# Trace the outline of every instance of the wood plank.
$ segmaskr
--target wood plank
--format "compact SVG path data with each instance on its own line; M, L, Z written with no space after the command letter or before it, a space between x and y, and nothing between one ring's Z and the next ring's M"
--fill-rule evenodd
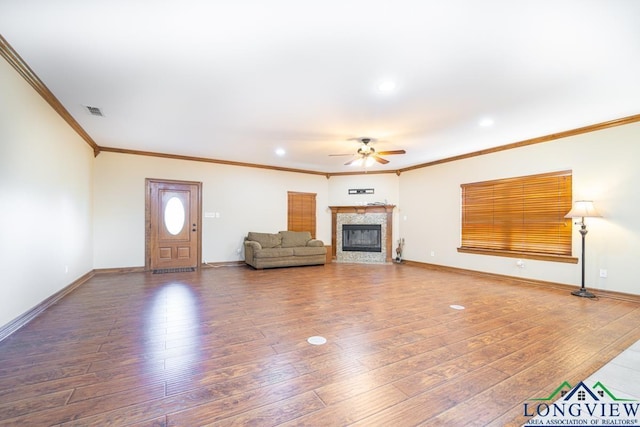
M319 400L316 394L311 391L302 394L251 410L232 417L222 419L212 423L203 425L208 427L221 426L245 426L250 424L264 426L276 426L296 418L302 415L316 411L324 407L323 403Z
M250 424L269 425L382 425L523 425L522 404L531 397L543 395L563 381L579 382L640 338L640 303L604 297L592 301L571 296L567 290L540 285L406 265L354 265L334 263L318 268L288 268L258 271L242 266L155 275L141 272L98 274L0 343L0 424L53 425L118 425L156 426ZM320 347L308 344L308 336L323 335L329 341ZM452 310L451 304L465 305L465 310Z
M406 400L406 396L396 388L391 385L386 385L355 396L333 405L327 406L319 410L300 416L289 422L281 424L283 426L307 426L314 427L319 425L336 426L345 426L374 414Z

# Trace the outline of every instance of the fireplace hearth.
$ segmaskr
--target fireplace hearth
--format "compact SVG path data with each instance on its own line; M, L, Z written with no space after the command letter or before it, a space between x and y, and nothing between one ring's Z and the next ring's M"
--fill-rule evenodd
M382 252L381 239L381 224L344 224L342 227L342 251L365 252Z

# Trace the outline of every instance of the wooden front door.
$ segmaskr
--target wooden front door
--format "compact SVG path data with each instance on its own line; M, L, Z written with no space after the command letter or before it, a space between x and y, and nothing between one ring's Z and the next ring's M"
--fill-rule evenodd
M159 271L157 270L178 271L183 269L196 268L200 267L201 239L201 182L174 181L146 179L146 249L145 264L146 270Z

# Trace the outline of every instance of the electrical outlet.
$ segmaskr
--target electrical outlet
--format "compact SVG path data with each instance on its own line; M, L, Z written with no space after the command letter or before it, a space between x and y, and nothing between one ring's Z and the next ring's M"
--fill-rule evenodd
M602 278L606 278L608 277L608 273L606 269L600 269L599 276Z
M434 257L435 255L435 251L431 251L430 254L431 257Z

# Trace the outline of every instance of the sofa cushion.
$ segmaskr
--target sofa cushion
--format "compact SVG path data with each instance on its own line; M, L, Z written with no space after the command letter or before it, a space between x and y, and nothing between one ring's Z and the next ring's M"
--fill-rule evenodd
M285 248L297 247L306 246L307 242L311 239L311 233L307 231L300 232L288 231L281 231L279 233L282 237L282 247Z
M248 240L256 241L260 244L262 248L272 248L281 247L282 240L282 236L280 234L270 233L248 232Z
M292 248L269 248L267 249L263 249L255 252L254 255L255 259L262 258L270 258L289 257L293 257L294 253Z
M326 250L324 246L318 247L305 246L303 247L296 247L292 248L294 256L301 256L326 255Z

